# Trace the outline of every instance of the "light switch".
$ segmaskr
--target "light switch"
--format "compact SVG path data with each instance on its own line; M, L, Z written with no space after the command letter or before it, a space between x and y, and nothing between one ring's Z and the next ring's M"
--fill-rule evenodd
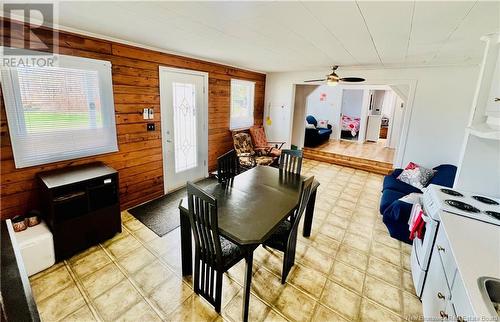
M143 119L145 120L149 119L149 110L148 108L144 108L143 111Z

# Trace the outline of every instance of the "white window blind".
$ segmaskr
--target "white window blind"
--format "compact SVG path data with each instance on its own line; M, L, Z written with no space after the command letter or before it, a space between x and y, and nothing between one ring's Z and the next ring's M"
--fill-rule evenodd
M105 61L69 56L57 55L58 67L29 67L1 68L1 83L5 101L7 118L16 168L20 168L118 151L115 122L111 70L111 64Z
M248 128L254 125L254 96L255 84L254 82L232 79L231 80L231 98L230 121L230 129Z

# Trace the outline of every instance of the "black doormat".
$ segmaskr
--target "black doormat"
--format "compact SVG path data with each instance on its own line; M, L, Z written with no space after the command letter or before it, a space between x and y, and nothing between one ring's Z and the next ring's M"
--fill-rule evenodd
M159 236L161 237L180 226L179 211L178 206L181 199L186 196L186 189L183 188L128 210L130 214L131 214ZM197 182L197 184L203 187L218 181L213 178L208 178Z

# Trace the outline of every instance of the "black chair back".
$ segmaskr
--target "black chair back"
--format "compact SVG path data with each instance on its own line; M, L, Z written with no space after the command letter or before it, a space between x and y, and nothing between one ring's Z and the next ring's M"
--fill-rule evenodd
M235 150L233 149L217 158L217 164L218 166L217 171L217 175L219 183L227 182L236 176L239 172L239 162L238 157Z
M302 164L303 154L302 150L282 150L279 161L279 169L288 172L299 174L301 173L301 168Z
M285 253L283 265L282 278L282 284L284 284L287 276L294 264L295 258L298 230L299 223L308 203L314 179L314 176L311 176L303 181L301 187L299 198L299 204L295 214L291 216L291 220L292 226L290 232L288 236Z
M222 281L222 277L218 278L217 274L222 274L222 252L218 228L217 201L214 197L208 194L192 183L188 181L187 186L189 217L195 243L195 269L193 279L194 289L195 293L200 294L212 304L216 306L221 304L216 301L221 298L216 292L221 292L221 288L214 284Z

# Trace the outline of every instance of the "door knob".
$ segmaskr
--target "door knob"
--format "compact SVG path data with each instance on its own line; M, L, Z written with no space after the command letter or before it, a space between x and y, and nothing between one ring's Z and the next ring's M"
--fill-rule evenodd
M445 252L445 248L439 245L437 245L437 249L438 251L442 251Z
M441 299L445 299L445 296L440 292L438 292L437 295L438 298Z
M498 98L497 96L495 99L494 97L494 102L499 102L500 100L499 96Z
M172 141L168 139L167 138L166 142L171 143Z

